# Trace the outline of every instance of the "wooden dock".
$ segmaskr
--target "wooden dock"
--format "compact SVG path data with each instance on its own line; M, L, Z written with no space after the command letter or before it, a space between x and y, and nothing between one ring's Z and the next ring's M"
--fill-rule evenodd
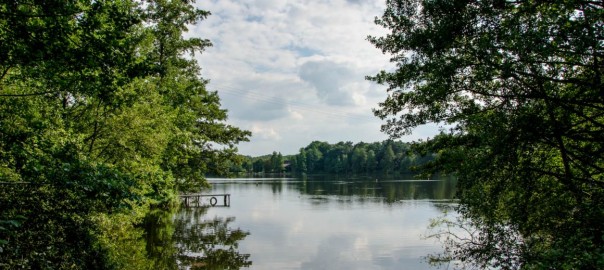
M179 195L183 204L188 207L197 206L202 206L206 205L215 206L230 207L230 194L207 194L196 193L192 194L187 194ZM223 198L223 205L217 205L219 196ZM204 203L202 198L209 198L208 204Z

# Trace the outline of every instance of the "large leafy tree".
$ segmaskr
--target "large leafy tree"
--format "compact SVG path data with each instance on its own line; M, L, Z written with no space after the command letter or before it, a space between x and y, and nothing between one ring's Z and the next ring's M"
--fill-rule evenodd
M431 168L459 175L460 212L479 232L473 241L459 242L451 249L453 257L485 266L539 268L600 269L604 267L604 176L604 3L600 1L467 1L449 0L415 1L390 0L382 17L375 22L390 31L386 36L368 38L378 48L390 55L395 68L368 78L388 86L389 97L375 111L376 115L388 121L382 126L384 131L395 137L410 133L415 127L428 123L447 123L454 127L430 141L427 146L430 150L439 152L439 157Z
M75 265L81 268L108 268L112 265L104 247L98 244L101 237L98 221L102 216L140 209L151 203L170 203L177 191L196 189L206 184L203 175L212 169L220 169L236 152L235 144L249 136L248 132L226 124L227 115L216 93L206 90L206 81L199 76L200 68L190 55L201 51L211 45L208 40L182 37L188 26L205 18L210 13L194 8L193 1L77 0L10 0L0 4L0 182L5 182L0 193L0 223L9 225L0 227L0 255L2 264L27 266L33 268L60 268Z

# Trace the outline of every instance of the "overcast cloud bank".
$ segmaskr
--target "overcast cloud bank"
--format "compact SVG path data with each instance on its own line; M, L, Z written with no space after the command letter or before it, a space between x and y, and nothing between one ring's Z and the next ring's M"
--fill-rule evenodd
M201 76L210 80L209 89L219 93L224 107L229 110L229 123L254 132L251 142L239 144L240 153L255 156L278 151L286 155L295 153L315 139L332 143L340 141L373 142L387 139L387 135L380 132L381 120L373 116L371 109L386 97L385 87L366 81L363 77L391 67L388 58L366 40L367 35L382 35L386 32L373 23L375 17L382 15L384 3L377 1L350 0L307 1L258 0L253 1L220 0L216 1L198 1L197 6L212 13L208 19L189 29L189 35L210 39L214 45L197 58L203 68ZM419 128L413 135L402 139L408 141L434 134L434 128Z

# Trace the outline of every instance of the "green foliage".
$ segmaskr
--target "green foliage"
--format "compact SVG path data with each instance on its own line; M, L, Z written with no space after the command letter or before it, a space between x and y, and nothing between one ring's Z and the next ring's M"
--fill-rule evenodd
M302 148L301 147L300 152L296 157L297 163L297 171L301 173L306 173L308 170L307 163L307 159L306 152L304 148Z
M291 173L301 174L305 173L312 174L328 173L333 174L407 174L415 172L414 167L427 163L432 157L432 153L426 152L419 147L411 148L411 144L391 140L383 142L365 143L340 142L336 144L316 141L312 142L305 148L301 148L298 154L282 157L280 153L274 152L270 155L252 158L244 157L249 164L253 164L252 169L246 172L250 173L276 173L285 171Z
M369 79L388 86L389 96L374 113L387 121L382 130L395 137L410 133L414 127L430 122L451 124L454 128L419 147L439 155L426 169L456 173L459 177L460 205L459 210L465 218L485 236L461 248L469 252L455 253L453 259L470 260L481 266L497 266L502 268L551 269L599 269L604 267L604 233L602 229L604 184L604 105L603 64L604 8L601 2L567 1L401 1L387 1L387 10L375 22L391 31L387 36L368 38L378 48L390 55L397 68L390 72L384 71Z
M154 211L145 218L144 224L147 228L148 233L146 238L149 255L153 260L153 269L180 269L184 268L199 269L238 269L249 266L253 263L249 260L250 254L240 254L238 250L239 242L247 237L251 233L230 227L231 223L235 221L234 217L224 218L215 217L211 219L204 217L208 208L182 208L178 212Z
M206 40L182 37L188 26L205 18L210 13L193 7L192 1L142 1L126 0L94 1L84 0L62 1L25 1L2 1L0 10L0 182L4 182L0 196L0 223L5 225L0 230L0 260L4 266L43 269L98 269L124 268L116 262L118 250L110 246L112 220L125 226L139 221L140 213L131 216L132 211L140 212L151 204L170 205L178 191L196 190L206 185L204 175L214 170L223 171L228 161L236 159L236 143L248 138L250 133L226 124L227 112L221 108L218 93L205 90L206 81L199 77L200 67L187 54L199 52L211 44Z

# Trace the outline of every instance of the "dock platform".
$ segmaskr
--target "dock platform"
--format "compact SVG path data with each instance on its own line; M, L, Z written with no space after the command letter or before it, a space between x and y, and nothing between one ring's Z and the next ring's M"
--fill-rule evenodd
M185 194L179 195L183 204L188 207L197 206L202 206L206 205L215 206L230 207L230 194L208 194L195 193L191 194ZM217 205L219 197L222 197L223 205ZM205 204L203 198L209 198L208 202L209 203Z

